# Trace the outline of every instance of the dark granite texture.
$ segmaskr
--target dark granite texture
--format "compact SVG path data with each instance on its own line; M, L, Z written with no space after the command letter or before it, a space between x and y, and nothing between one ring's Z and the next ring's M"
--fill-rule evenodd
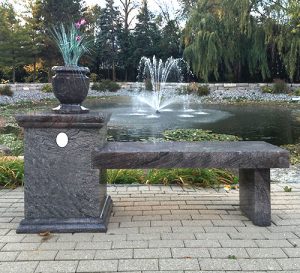
M173 142L151 143L120 143L116 142L107 144L104 148L100 147L94 150L92 154L94 167L108 169L135 169L139 168L143 169L152 168L211 168L215 167L220 168L282 168L289 167L289 153L285 150L264 142L258 142L242 141L240 142Z
M95 227L99 227L99 232L106 230L106 225L111 208L111 200L107 199L106 182L103 178L106 170L101 171L92 169L91 152L95 145L103 146L106 142L106 135L107 131L106 124L108 120L107 116L97 113L92 114L72 115L38 114L34 115L18 116L17 119L20 125L24 127L25 147L25 218L16 232L33 233L47 230L58 232L70 232L97 231ZM59 133L66 133L69 141L66 147L62 148L57 145L56 138ZM78 223L78 229L75 228Z
M87 128L85 129L92 128L101 128L107 124L107 122L110 118L111 114L102 112L91 112L90 113L77 115L75 114L66 114L62 115L54 113L46 113L48 112L40 113L33 113L26 115L17 115L16 118L17 121L20 126L26 128Z
M93 151L92 155L94 167L106 169L124 169L173 168L235 168L239 169L240 181L240 203L241 209L255 225L262 226L269 226L271 222L270 181L270 168L289 168L289 152L280 148L264 142L256 142L242 141L240 142L167 142L151 144L149 143L108 143L103 147L99 147Z
M271 225L271 212L270 189L270 169L239 169L239 184L240 206L241 210L250 218L255 225L262 226L267 226Z
M52 109L62 114L73 112L77 114L80 109L80 105L85 99L88 93L89 87L89 79L86 75L89 71L88 67L68 66L53 66L52 71L56 74L52 79L53 91L56 98L60 101L61 105L65 105L62 109ZM66 106L69 105L78 105L79 107L70 107Z
M17 230L17 233L38 233L48 231L59 233L67 233L90 232L106 232L108 223L112 209L112 201L110 196L106 196L105 202L102 207L102 210L99 217L86 217L86 216L79 218L40 218L28 219L26 218L22 220Z

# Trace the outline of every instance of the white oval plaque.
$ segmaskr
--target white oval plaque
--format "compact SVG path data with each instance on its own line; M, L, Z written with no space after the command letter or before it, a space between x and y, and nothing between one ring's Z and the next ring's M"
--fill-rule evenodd
M66 133L59 133L56 138L56 142L58 146L62 148L67 146L68 142L68 137Z

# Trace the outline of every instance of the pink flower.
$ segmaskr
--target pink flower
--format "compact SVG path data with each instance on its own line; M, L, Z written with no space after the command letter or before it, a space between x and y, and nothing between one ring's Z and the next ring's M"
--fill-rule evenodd
M80 27L85 25L87 23L85 19L83 17L82 19L75 23L76 28L79 29L80 29Z
M87 23L85 19L83 17L80 21L80 25L82 26L86 24Z
M76 40L77 42L81 41L81 36L77 35L79 36L76 36Z
M75 25L75 26L78 30L81 26L80 22L76 22Z

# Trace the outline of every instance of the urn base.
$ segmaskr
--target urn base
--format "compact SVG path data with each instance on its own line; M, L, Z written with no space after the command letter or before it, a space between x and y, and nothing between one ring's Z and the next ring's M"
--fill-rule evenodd
M53 108L52 111L58 114L84 114L89 112L89 109L86 108L78 104L62 104L57 107Z

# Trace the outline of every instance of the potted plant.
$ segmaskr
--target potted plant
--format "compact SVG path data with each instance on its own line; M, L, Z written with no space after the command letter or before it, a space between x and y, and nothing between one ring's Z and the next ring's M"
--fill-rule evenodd
M78 62L81 56L85 53L89 51L88 46L89 42L87 39L86 35L82 34L80 30L86 23L85 19L82 19L78 22L71 25L69 29L66 29L62 23L59 27L53 27L51 33L62 55L64 62L64 66L55 66L51 69L55 74L52 79L53 90L55 97L62 103L57 107L52 110L62 114L77 113L85 113L89 110L81 106L81 104L85 99L88 93L89 87L89 79L86 75L90 70L86 67L79 67Z

